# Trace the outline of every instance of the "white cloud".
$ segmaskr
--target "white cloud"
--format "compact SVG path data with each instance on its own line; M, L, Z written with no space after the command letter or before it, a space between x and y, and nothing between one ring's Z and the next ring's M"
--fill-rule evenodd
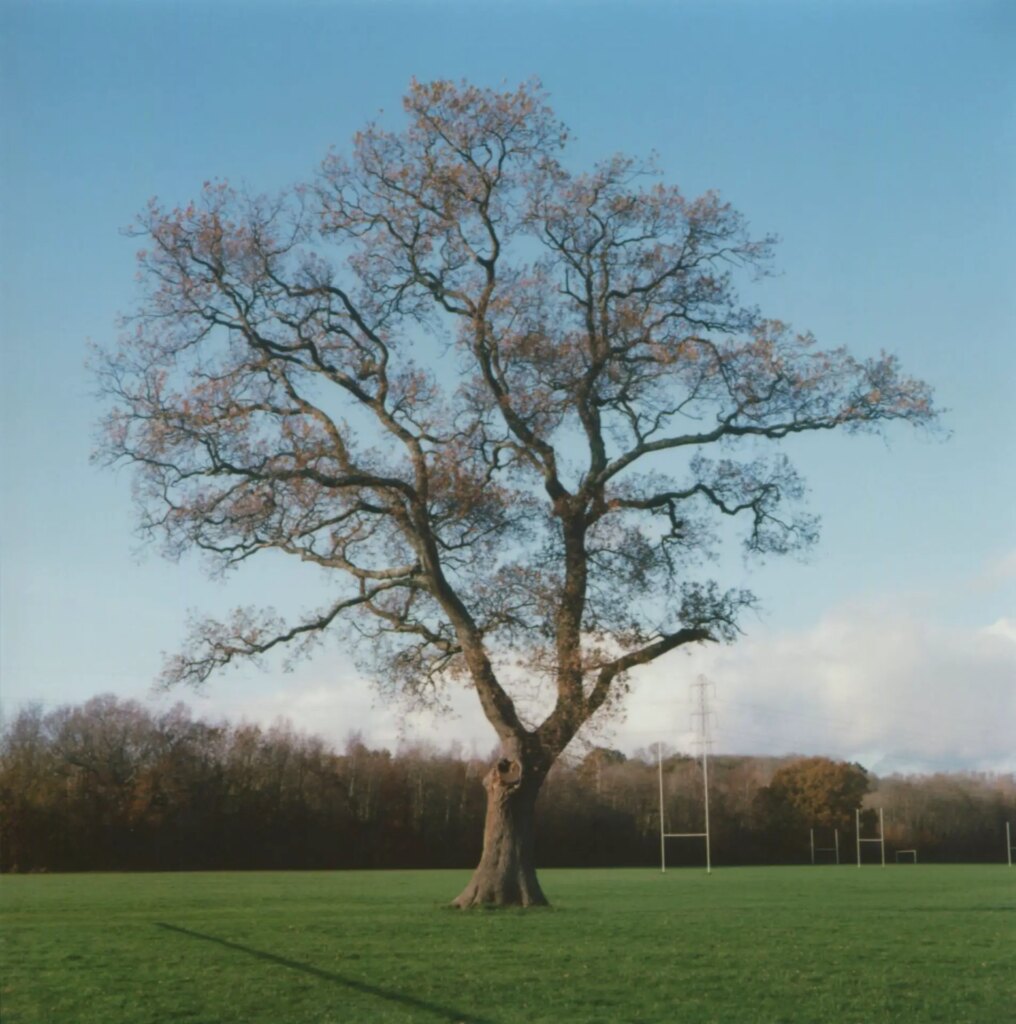
M299 731L321 736L340 750L352 734L359 733L369 745L395 750L404 744L427 743L443 749L458 743L465 752L485 757L494 746L495 736L482 716L475 695L467 691L456 692L451 698L452 714L443 716L420 712L409 714L383 700L367 681L350 672L324 679L320 661L306 665L279 680L282 685L252 691L249 680L210 686L205 694L185 698L196 716L208 719L222 718L234 723L247 722L268 726L280 720L288 721Z
M1000 618L989 626L985 627L981 632L987 637L993 639L998 638L1005 642L1016 645L1016 619Z
M702 671L717 683L715 750L760 753L818 753L858 760L876 772L954 770L1016 771L1016 621L1002 619L983 629L961 630L916 617L892 604L844 607L827 614L812 628L794 632L759 633L730 648L698 651L683 662L673 656L667 665L650 666L630 708L628 730L647 736L669 724L673 743L689 743L687 683Z

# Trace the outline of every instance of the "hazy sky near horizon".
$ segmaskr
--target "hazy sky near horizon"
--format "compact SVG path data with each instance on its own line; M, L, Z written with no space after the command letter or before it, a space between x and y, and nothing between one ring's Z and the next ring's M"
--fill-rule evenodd
M814 332L823 347L846 345L860 355L894 350L908 370L934 384L951 435L946 441L892 429L887 438L802 437L787 449L811 484L810 506L823 520L823 537L808 561L723 562L724 584L751 586L763 603L736 646L673 654L639 675L628 714L606 737L620 748L689 743L688 684L702 671L717 683L717 749L750 753L825 753L859 759L874 771L960 769L1016 771L1016 449L1012 426L1016 373L1016 8L1008 2L589 2L279 2L10 0L0 8L0 342L0 702L7 716L33 700L51 706L106 692L161 703L183 698L200 714L268 721L279 714L337 741L356 728L377 744L418 737L444 743L457 735L484 752L494 737L467 693L452 724L396 716L365 691L346 652L330 645L291 672L243 669L212 679L205 694L148 695L162 655L180 644L189 608L211 612L262 601L294 614L315 602L323 581L276 559L220 582L208 580L195 559L175 564L137 550L129 475L88 464L100 407L85 365L87 343L114 340L116 317L135 302L134 242L120 233L151 196L183 204L215 177L267 192L309 178L331 145L341 151L369 118L400 124L400 99L410 79L463 78L488 86L538 76L575 138L568 160L579 167L617 151L656 155L665 177L691 195L713 187L745 214L756 234L777 233L777 274L744 295L768 314Z

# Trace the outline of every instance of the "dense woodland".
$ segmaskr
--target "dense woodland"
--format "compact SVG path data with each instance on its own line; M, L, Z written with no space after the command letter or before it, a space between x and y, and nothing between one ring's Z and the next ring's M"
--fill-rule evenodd
M459 751L407 745L394 752L371 749L354 733L340 751L283 723L268 729L195 720L183 704L157 713L135 702L102 695L76 707L28 708L6 724L0 737L0 868L7 871L472 867L480 854L485 801L482 778L489 764ZM839 828L844 861L853 857L853 809L863 800L870 836L875 834L872 807L884 807L888 858L898 849L917 848L921 861L999 861L1005 858L1004 823L1016 820L1016 776L948 775L876 778L860 767L819 758L718 756L710 759L710 803L714 864L805 863L810 859L809 829L814 827L818 847L832 846L832 828ZM593 747L554 767L539 801L538 862L542 866L653 865L659 860L659 786L655 749L630 755ZM690 756L670 752L663 761L667 830L698 831L703 821L701 765ZM704 858L700 840L668 840L668 864L700 864ZM865 856L877 859L877 847L868 846Z

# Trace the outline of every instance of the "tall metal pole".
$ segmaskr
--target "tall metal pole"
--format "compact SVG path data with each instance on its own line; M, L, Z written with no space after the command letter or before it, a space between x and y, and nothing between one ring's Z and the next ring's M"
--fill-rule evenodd
M884 830L884 819L883 808L879 807L880 836L881 856L881 866L885 868L885 853Z
M859 808L855 810L855 825L856 839L857 861L857 867L861 868L861 848L860 825L860 811Z
M811 862L813 866L815 863L815 849L814 832L814 828L809 829L810 837L810 844Z
M708 705L708 689L711 684L706 677L700 676L692 688L698 690L698 709L693 716L699 720L699 733L702 746L702 758L704 797L704 818L707 874L711 873L711 843L709 810L708 755L710 744L710 718L711 712Z
M708 727L704 725L703 766L704 794L705 828L705 835L707 870L707 874L711 874L711 857L710 834L709 805L708 766Z
M665 872L665 840L664 835L665 831L664 820L664 796L662 766L662 743L657 743L658 761L659 791L659 801L660 811L659 815L660 829L661 873Z
M838 828L834 828L834 837L835 859L836 865L839 866L840 862L839 837L838 832Z
M1008 865L1009 867L1013 867L1012 852L1013 848L1012 844L1011 829L1010 822L1006 821L1006 828L1007 852Z

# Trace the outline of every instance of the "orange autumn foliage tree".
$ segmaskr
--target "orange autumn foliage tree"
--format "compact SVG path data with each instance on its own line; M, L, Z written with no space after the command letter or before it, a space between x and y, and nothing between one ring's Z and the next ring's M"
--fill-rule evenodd
M339 629L361 639L382 685L428 701L457 681L473 688L502 748L486 779L488 806L482 861L458 905L545 903L533 862L533 805L548 770L585 722L624 693L630 671L686 644L732 639L750 593L722 587L701 568L717 544L716 522L743 521L748 551L781 555L814 542L815 521L797 508L803 482L772 443L802 431L875 430L894 419L924 425L935 417L928 387L902 373L891 355L862 361L762 316L738 301L734 277L766 270L772 240L750 238L742 217L714 193L689 199L640 161L618 155L580 174L562 162L568 135L534 82L506 92L441 81L413 84L405 100L406 124L393 132L372 123L355 137L349 156L330 155L310 183L269 199L210 183L194 204L170 210L153 201L137 226L144 297L99 370L111 404L104 428L103 457L136 467L143 529L162 538L171 554L197 547L227 569L271 549L334 571L335 600L296 622L242 608L230 620L197 622L188 646L165 665L165 683L201 684L220 667ZM519 701L517 683L528 693L543 684L544 705Z
M767 792L771 802L785 806L799 819L801 828L817 826L829 829L835 828L846 829L853 827L855 811L860 808L864 797L871 787L871 782L864 768L855 763L842 762L823 757L811 757L797 760L778 769L773 776Z

